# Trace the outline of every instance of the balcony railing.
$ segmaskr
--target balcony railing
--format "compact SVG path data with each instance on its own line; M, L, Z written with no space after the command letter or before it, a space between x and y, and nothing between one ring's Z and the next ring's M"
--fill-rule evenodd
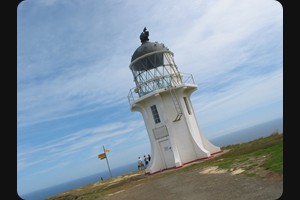
M195 84L194 81L192 74L180 73L180 79L177 75L177 81L176 78L174 80L174 74L167 75L154 78L147 81L137 87L135 87L129 90L128 98L129 104L132 104L130 103L139 99L143 96L156 90L158 90L186 84Z

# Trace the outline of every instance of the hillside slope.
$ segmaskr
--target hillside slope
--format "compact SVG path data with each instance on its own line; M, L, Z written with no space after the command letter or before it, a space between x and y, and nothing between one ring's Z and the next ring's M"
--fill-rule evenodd
M212 200L216 199L244 200L248 199L265 200L271 200L279 198L283 191L283 134L274 133L267 137L260 138L250 142L222 147L223 152L208 159L196 161L178 169L172 169L163 171L153 175L146 175L143 171L139 171L127 174L114 178L80 187L52 197L47 200L121 200L136 199L157 200L186 199L190 200L195 199L207 199Z

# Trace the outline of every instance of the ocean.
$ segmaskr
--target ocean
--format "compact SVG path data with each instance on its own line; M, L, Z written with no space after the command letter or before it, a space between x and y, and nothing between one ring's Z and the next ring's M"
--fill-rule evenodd
M209 139L213 144L220 147L228 145L246 142L262 137L268 136L274 132L279 132L279 133L283 132L283 118L279 118L274 120L257 125L244 129L222 136L211 139ZM26 194L22 195L21 198L25 200L43 200L48 197L79 187L89 184L94 183L101 180L101 176L103 179L107 179L110 177L108 172L102 172L79 179L68 182L51 187ZM114 178L115 177L124 174L132 172L137 171L137 167L135 162L118 168L111 169Z
M247 142L261 137L265 137L270 135L274 132L277 132L282 133L283 131L283 118L279 118L270 121L237 131L226 135L214 138L208 140L211 142L215 145L220 147L232 144L235 144Z
M66 191L76 188L89 184L101 181L101 176L104 180L110 178L109 171L104 171L106 172L103 172L92 175L82 178L64 183L54 186L40 190L36 191L26 194L24 194L20 197L25 200L43 200L48 197L65 192ZM137 166L136 162L135 162L120 167L111 169L113 177L114 177L132 172L137 171Z

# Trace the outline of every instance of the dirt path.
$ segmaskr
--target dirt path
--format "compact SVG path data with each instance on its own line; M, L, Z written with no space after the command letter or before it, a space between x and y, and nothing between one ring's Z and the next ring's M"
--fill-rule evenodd
M203 170L194 170L175 173L171 176L161 176L151 175L142 179L133 182L110 194L97 198L97 200L178 200L257 200L274 200L279 198L283 191L283 185L282 178L276 179L273 178L263 179L256 177L249 177L243 174L239 174L243 171L237 171L231 172L215 169L217 168L207 168Z

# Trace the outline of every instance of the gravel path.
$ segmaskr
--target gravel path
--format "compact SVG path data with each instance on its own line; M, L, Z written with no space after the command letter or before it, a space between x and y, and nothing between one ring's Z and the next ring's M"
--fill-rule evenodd
M279 198L283 191L283 183L282 178L278 179L264 179L257 177L249 177L243 174L234 174L223 170L209 169L200 171L199 169L190 171L175 173L170 176L161 176L151 175L128 185L120 190L105 196L99 198L96 200L175 200L274 200Z

